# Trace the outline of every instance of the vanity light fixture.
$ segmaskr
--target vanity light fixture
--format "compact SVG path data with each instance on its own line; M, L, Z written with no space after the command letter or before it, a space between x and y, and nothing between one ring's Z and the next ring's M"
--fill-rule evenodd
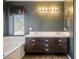
M39 13L40 12L51 13L57 13L58 12L58 8L54 7L50 8L45 8L47 7L44 8L43 6L42 8L38 8Z

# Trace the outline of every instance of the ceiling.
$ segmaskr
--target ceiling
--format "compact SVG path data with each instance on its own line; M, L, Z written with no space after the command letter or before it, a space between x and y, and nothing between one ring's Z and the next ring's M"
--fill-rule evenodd
M8 1L65 1L63 0L5 0Z

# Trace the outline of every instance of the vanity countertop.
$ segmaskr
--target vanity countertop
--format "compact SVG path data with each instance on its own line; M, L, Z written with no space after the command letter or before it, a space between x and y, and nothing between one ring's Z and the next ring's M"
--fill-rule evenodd
M22 36L7 36L9 37L4 37L3 40L3 52L5 58L7 56L18 48L22 46L25 42L25 38Z
M24 36L27 37L51 37L62 38L66 38L70 37L70 32L31 32L27 35Z

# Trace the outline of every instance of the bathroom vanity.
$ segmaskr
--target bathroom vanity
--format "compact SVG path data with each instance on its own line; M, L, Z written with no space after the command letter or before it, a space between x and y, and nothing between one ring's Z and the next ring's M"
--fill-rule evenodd
M39 32L35 33L31 33L31 34L25 36L25 53L28 54L68 54L69 48L69 38L70 40L69 35L70 37L69 33L65 32Z

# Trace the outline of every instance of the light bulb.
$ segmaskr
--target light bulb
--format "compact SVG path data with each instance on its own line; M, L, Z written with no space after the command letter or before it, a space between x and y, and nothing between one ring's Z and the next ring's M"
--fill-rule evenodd
M49 8L49 12L51 9L52 8Z
M49 9L45 8L46 11Z
M55 8L55 11L57 11L57 8Z
M52 8L52 12L54 9L55 8Z
M41 8L38 9L41 10Z
M46 9L42 8L43 11Z

